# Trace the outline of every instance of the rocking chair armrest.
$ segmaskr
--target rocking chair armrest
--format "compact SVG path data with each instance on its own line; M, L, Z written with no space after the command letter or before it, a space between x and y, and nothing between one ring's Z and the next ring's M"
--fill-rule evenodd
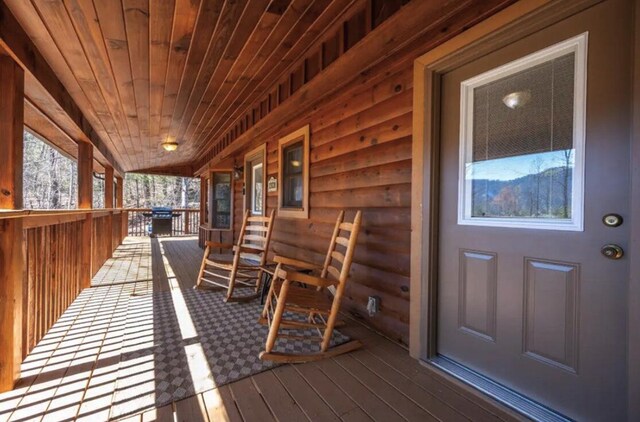
M307 270L322 269L322 267L318 265L304 261L277 255L273 259L274 262L280 264L287 265Z
M205 243L207 247L213 248L228 249L233 249L235 245L231 244L221 243L217 242L207 241Z
M244 245L236 246L238 245L234 246L233 247L233 252L237 252L239 248L239 252L246 253L256 254L260 254L264 252L264 250L258 248L254 248Z
M331 286L336 284L336 282L331 280L302 273L294 271L289 271L281 269L278 272L277 277L292 282L298 282L323 288Z

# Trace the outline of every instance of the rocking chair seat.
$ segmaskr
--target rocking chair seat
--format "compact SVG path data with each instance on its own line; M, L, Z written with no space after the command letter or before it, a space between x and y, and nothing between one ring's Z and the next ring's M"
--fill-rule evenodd
M325 314L329 314L331 309L332 301L327 295L326 291L319 291L312 287L306 288L293 285L289 287L285 301L285 310L297 312L307 313L311 312ZM280 300L280 292L283 282L282 280L277 280L274 288L274 292L276 301Z
M224 269L230 271L232 267L234 256L229 254L212 254L210 257L206 259L207 264L216 267ZM254 260L250 260L245 258L240 258L239 264L239 268L254 268L260 266L260 262Z

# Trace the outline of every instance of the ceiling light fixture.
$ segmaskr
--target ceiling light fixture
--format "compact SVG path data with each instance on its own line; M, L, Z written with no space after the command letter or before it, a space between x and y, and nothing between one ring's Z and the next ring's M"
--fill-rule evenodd
M502 100L505 105L509 108L514 110L523 107L528 104L532 97L531 92L527 90L528 91L519 91L510 93L504 96Z
M174 141L166 141L161 144L164 149L169 152L174 151L178 148L178 143Z

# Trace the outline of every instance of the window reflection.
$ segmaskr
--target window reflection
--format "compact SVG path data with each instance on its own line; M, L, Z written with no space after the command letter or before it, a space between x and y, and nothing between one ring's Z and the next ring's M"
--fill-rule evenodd
M290 208L302 208L303 194L303 142L301 141L284 148L283 154L284 161L283 174L283 206Z
M472 198L471 217L528 218L570 219L572 215L571 203L574 166L574 148L556 151L531 154L467 163L466 168L466 179L471 182Z

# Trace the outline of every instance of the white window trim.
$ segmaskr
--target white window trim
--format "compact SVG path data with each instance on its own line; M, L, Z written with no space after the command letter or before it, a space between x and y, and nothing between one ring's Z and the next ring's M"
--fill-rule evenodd
M586 32L577 36L461 82L460 119L460 142L458 186L458 224L463 225L572 231L584 231L584 197L586 90L587 47L588 33ZM574 94L574 112L573 143L575 151L575 161L572 182L572 216L570 220L557 219L471 217L471 180L465 179L466 158L471 156L473 133L473 92L474 88L505 77L572 52L575 53Z
M265 215L266 209L266 190L264 187L266 176L266 144L263 144L245 154L244 159L244 188L243 209L250 211L251 215ZM260 161L262 165L263 187L262 199L263 209L260 213L254 213L254 206L255 204L253 199L248 200L247 195L250 194L253 196L254 189L253 182L253 166L251 163L256 160Z
M250 185L251 193L251 208L250 210L252 215L264 215L264 200L262 203L262 210L256 210L256 192L255 188L256 184L256 169L262 173L263 177L262 183L263 187L262 192L260 196L264 198L264 165L262 161L260 163L253 165L251 171L252 172L251 177L251 187Z

